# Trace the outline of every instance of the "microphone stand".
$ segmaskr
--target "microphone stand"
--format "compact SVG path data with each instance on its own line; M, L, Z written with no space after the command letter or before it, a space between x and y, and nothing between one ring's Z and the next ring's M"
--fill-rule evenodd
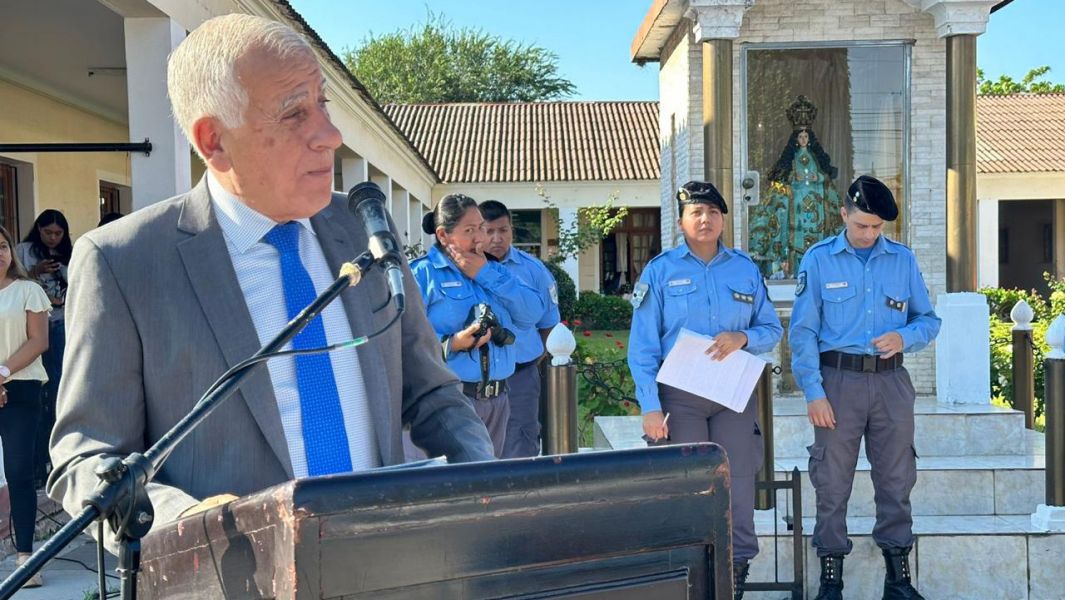
M340 276L320 295L253 356L225 374L197 403L188 414L142 454L135 452L122 459L111 457L103 460L94 471L100 480L91 496L83 502L83 510L59 530L24 563L0 584L0 600L8 600L35 574L97 519L107 519L119 543L118 566L122 600L136 600L136 581L140 566L141 538L148 533L154 521L154 509L145 489L175 447L224 401L232 395L260 361L254 360L279 351L347 288L355 286L376 261L368 250L342 267ZM106 589L100 588L101 600L105 599ZM97 541L102 549L102 537Z

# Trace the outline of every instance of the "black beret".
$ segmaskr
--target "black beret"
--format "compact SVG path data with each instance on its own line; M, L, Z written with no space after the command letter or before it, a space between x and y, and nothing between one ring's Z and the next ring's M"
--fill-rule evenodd
M886 221L894 221L898 215L898 208L892 193L886 185L876 178L866 175L862 175L852 183L848 191L848 196L861 211L875 215Z
M718 207L723 214L727 214L728 210L725 200L713 184L709 182L689 181L682 186L676 193L676 198L680 206L688 204L710 204Z

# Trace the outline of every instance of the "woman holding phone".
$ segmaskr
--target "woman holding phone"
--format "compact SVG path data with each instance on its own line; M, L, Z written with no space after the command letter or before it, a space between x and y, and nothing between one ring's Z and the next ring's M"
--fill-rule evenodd
M67 219L59 210L47 209L40 213L30 231L16 249L18 259L30 276L45 290L52 307L48 325L49 350L41 357L48 376L43 392L43 408L36 440L34 478L40 488L48 472L48 440L55 421L55 407L61 375L65 341L64 307L67 289L67 266L71 258L72 244Z

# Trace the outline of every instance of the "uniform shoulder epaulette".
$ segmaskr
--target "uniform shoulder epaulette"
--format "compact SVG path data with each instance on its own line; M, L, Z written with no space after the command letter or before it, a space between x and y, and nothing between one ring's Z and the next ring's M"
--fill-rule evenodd
M821 248L827 247L831 245L835 242L836 236L832 236L824 239L810 246L805 252L809 253Z
M751 263L756 265L757 264L751 256L744 251L737 248L733 248L732 251L737 255L745 259Z
M661 260L675 249L674 247L669 249L663 250L653 257L646 263L645 268L650 266L657 261Z

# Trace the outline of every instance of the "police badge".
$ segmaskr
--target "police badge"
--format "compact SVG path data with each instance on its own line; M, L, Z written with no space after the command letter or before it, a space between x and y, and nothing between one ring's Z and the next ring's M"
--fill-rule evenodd
M641 305L649 288L647 283L640 282L636 284L631 295L630 302L634 309L638 309Z
M795 290L795 296L800 296L804 292L806 288L807 278L807 271L801 271L798 275L798 279L797 284Z

